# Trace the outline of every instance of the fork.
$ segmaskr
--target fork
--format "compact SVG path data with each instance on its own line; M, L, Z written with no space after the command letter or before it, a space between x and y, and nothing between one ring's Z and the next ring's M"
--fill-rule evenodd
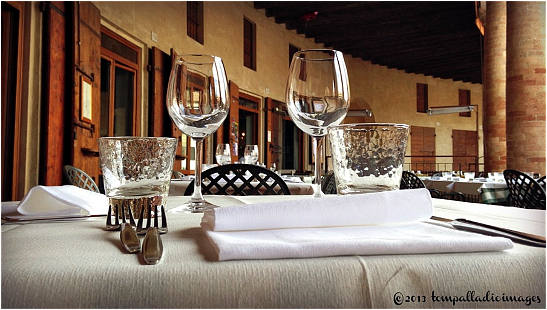
M109 208L107 216L106 226L106 230L109 231L115 231L120 229L119 217L118 210L118 205L114 205L114 207L111 204L110 206L109 204ZM116 223L112 224L112 215L113 207L114 209L115 222Z
M145 206L143 205L140 211L139 219L137 225L137 234L145 234L152 225L152 206L147 206L147 219L146 228L143 227L144 221L144 212ZM158 209L157 205L154 205L154 220L153 224L160 234L164 234L168 232L167 222L166 217L165 209L163 205L161 205L161 227L159 227L158 213Z

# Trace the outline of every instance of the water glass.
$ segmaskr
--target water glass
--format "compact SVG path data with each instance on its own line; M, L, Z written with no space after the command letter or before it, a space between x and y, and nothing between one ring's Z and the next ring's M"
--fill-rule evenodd
M99 141L99 150L102 173L103 173L105 194L109 197L111 206L121 206L126 210L129 206L136 217L140 213L141 206L159 206L165 203L168 194L177 143L176 138L158 137L101 137Z
M244 156L244 160L245 164L253 164L253 165L257 163L259 154L258 153L258 146L256 145L246 145L245 147Z
M329 129L329 138L331 146L334 170L338 194L367 193L399 189L403 168L405 151L409 132L409 126L404 124L362 123L364 124L351 124L335 126Z
M230 164L231 162L231 154L230 145L228 144L218 144L216 148L216 152L215 154L216 160L219 165L223 165Z

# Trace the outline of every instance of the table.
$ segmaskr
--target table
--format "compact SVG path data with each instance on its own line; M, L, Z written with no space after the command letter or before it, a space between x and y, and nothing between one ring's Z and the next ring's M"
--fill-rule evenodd
M506 181L500 182L487 181L487 182L459 180L455 181L451 180L436 180L428 178L422 178L422 180L428 189L435 189L444 192L461 192L469 199L474 202L479 202L491 204L504 204L508 201L509 191L505 182Z
M515 244L513 249L502 252L460 253L454 254L354 256L296 259L215 262L211 260L212 254L211 246L199 227L201 214L169 214L169 233L162 236L165 252L159 265L143 265L138 256L124 253L119 243L119 233L103 231L105 219L100 218L58 223L38 223L22 225L2 225L2 307L13 308L273 308L404 308L421 307L453 308L452 302L433 302L431 296L466 296L470 290L476 295L494 294L498 295L539 296L542 302L530 304L530 308L545 308L545 249ZM434 199L434 215L448 218L463 217L545 236L545 211L520 209L490 205L478 209L476 204L438 199ZM225 206L269 201L273 196L206 196L213 203ZM487 303L459 302L455 307L484 308L512 307L529 308L522 303ZM168 208L173 208L187 201L190 197L168 197ZM313 199L307 196L276 196L275 199ZM395 304L402 293L409 301L399 306ZM425 301L417 301L411 302L411 296L424 296Z
M312 184L301 182L303 183L289 182L285 182L292 196L293 195L313 195L313 189ZM185 180L172 180L170 184L170 188L169 195L176 196L182 196L187 188L191 181ZM255 183L258 185L258 182Z

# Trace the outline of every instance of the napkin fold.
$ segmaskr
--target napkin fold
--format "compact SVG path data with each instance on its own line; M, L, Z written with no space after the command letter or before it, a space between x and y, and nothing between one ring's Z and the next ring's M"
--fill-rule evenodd
M429 219L432 214L432 205L430 193L427 189L411 189L413 190L390 191L366 194L326 197L319 199L312 199L266 203L262 204L235 206L206 210L202 219L201 225L205 230L220 231L257 230L289 228L346 226L365 225L374 225L388 223L405 223Z
M201 224L218 255L218 260L295 258L346 255L370 255L499 251L512 248L511 240L504 238L487 236L460 231L442 226L421 222L429 219L432 214L432 202L428 189L414 189L354 195L330 197L239 206L221 207L205 211Z
M105 195L87 190L71 185L66 185L62 186L35 186L27 193L16 210L22 215L43 216L67 216L90 215L106 215L108 210L108 199Z

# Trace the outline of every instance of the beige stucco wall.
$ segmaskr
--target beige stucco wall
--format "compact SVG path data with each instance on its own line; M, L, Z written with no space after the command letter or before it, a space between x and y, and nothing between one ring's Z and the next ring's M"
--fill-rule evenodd
M266 17L263 10L254 10L252 2L206 2L204 4L204 46L186 35L186 2L94 2L101 12L103 23L124 36L130 37L148 47L156 46L168 54L171 47L179 53L210 53L222 57L226 68L228 78L236 83L241 90L263 97L270 97L284 102L285 85L288 72L288 47L289 43L302 48L312 48L323 47L310 39L286 29L284 25L276 24L273 18ZM482 113L482 85L459 82L413 74L372 64L367 61L346 56L352 99L368 102L373 111L377 122L394 122L436 128L436 155L452 155L451 129L476 130L475 120L478 114L474 111L471 118L458 117L458 114L432 116L422 113L416 113L416 83L428 83L429 107L458 105L458 89L467 89L471 91L471 104L479 105L479 113ZM256 23L257 39L257 71L243 67L243 20L244 16ZM482 117L479 115L479 155L483 157L482 136ZM157 42L152 42L152 32L157 33ZM261 134L264 126L261 122Z

